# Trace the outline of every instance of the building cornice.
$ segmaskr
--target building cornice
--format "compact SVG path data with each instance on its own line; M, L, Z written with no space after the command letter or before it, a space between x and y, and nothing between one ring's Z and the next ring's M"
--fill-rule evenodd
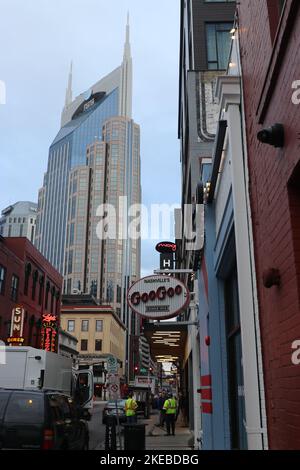
M241 101L241 80L240 76L222 75L217 77L216 86L215 96L219 101L220 108L221 112L225 110L227 111L229 105L240 105Z

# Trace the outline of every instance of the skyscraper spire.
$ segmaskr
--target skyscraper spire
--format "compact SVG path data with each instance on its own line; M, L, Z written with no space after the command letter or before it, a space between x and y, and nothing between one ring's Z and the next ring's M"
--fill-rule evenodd
M71 61L69 76L68 81L68 86L66 90L65 107L66 105L66 107L72 103L72 84L73 66L73 62Z
M130 37L130 31L129 16L129 12L128 10L127 16L126 33L126 37L124 49L124 59L128 59L131 58L131 54Z
M123 116L132 117L132 62L130 40L130 33L129 16L129 12L127 13L126 36L124 50L123 61L121 67L121 79L120 98L119 96L120 104L120 115Z

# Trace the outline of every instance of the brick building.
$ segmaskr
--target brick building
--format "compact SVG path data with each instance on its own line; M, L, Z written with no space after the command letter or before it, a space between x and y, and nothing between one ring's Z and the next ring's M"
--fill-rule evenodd
M15 307L20 307L24 312L24 323L22 337L24 340L23 345L41 348L41 336L43 332L43 314L50 314L52 318L56 316L56 323L58 328L60 315L60 306L62 283L62 278L59 274L31 243L27 238L6 238L0 237L0 340L6 342L10 336L10 332L12 317L12 312Z
M296 96L295 81L300 80L300 62L298 57L300 46L300 2L296 0L242 0L238 5L238 24L242 67L248 154L250 197L253 222L253 230L264 371L269 443L270 449L300 449L300 367L292 363L292 343L300 338L300 317L299 313L300 291L300 173L299 128L300 107ZM284 128L284 141L277 147L260 142L257 137L258 132L278 123ZM280 130L271 137L281 137Z

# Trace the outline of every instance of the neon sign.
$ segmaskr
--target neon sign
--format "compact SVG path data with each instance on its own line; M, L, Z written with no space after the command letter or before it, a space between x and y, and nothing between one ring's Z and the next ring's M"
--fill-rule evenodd
M24 318L25 312L23 307L21 306L16 306L12 311L12 318L11 323L10 336L7 340L8 344L12 344L17 345L22 344L24 343L23 332L24 322Z
M177 246L175 243L171 242L161 242L156 245L156 251L158 251L160 253L175 253L177 250Z
M49 314L43 314L42 323L42 332L41 347L47 351L52 352L57 352L57 343L58 325L57 316Z

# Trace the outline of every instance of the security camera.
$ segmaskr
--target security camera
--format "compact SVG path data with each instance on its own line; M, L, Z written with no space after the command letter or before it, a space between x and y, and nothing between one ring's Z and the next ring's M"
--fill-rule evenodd
M260 142L266 144L268 144L275 147L276 148L282 148L284 145L285 136L284 132L284 128L282 124L281 124L276 123L278 124L276 124L269 128L264 129L259 132L258 131L257 137Z

